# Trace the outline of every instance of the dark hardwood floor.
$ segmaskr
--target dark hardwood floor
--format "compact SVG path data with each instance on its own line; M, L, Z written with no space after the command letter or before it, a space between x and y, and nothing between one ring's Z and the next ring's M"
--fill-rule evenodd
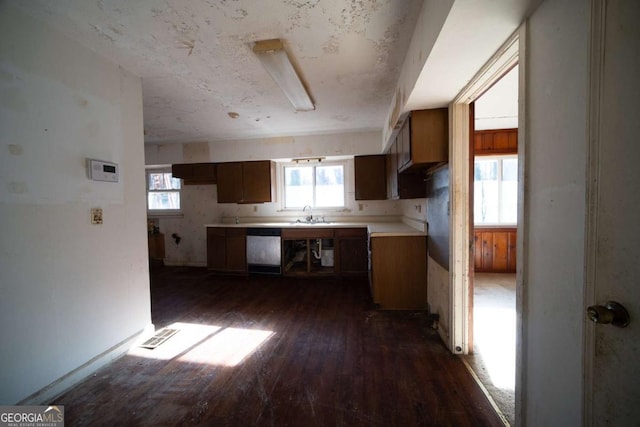
M134 352L115 361L55 400L64 405L67 426L92 425L319 426L497 426L502 424L458 357L447 351L434 331L429 328L426 314L421 312L384 312L373 310L366 279L313 279L270 277L225 278L212 275L203 268L164 268L152 271L152 317L157 329L179 323L207 329L191 343L165 360L142 356L157 355L183 341L187 330L182 330L157 349ZM238 340L220 341L221 336L241 336L243 332L272 331L271 336L235 366L227 366L220 354L235 353L230 347L245 348Z

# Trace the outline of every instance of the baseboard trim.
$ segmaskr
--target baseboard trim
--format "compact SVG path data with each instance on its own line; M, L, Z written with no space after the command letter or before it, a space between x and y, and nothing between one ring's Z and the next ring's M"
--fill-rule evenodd
M461 359L464 365L485 396L492 407L504 425L506 427L510 427L510 424L505 416L500 409L491 395L469 363L465 360L464 356L460 356Z
M155 328L153 324L149 324L144 328L98 355L82 365L64 375L53 382L17 403L17 405L41 405L54 403L55 398L59 396L64 392L102 367L124 355L138 340L146 338L155 332Z

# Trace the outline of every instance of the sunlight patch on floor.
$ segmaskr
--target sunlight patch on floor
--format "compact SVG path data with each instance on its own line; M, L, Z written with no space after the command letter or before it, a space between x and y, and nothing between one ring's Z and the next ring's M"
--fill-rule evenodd
M266 341L274 335L273 331L243 329L235 328L226 328L203 342L191 351L181 356L178 360L187 362L200 363L229 366L235 366L239 364Z
M252 354L265 342L276 333L272 331L225 327L218 326L177 322L166 327L179 331L156 349L151 349L135 346L130 349L128 355L161 360L168 360L176 358L180 361L195 363L204 363L213 365L236 366Z
M497 388L515 390L515 332L516 314L515 309L492 307L474 307L474 344L477 348L477 352L481 355L492 382Z

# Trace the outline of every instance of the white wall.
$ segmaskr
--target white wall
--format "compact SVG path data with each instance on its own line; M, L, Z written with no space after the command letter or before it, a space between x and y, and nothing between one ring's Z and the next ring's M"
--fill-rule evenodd
M0 343L0 404L14 404L37 392L134 335L151 325L146 232L141 83L139 79L80 45L46 28L43 24L25 16L4 2L0 6L0 222L2 233L0 240ZM91 182L86 176L85 158L97 158L114 162L120 166L120 183ZM93 206L104 210L104 225L90 225L90 210ZM94 368L115 354L109 353L84 367Z
M525 413L522 423L533 426L558 426L581 425L582 356L584 242L587 106L588 3L569 0L545 1L529 19L526 55L527 60L525 165L526 171L524 222L524 308L523 312L524 350L523 360Z
M286 159L319 156L334 157L373 154L380 154L380 132L361 132L325 135L289 137L212 143L203 142L179 144L145 144L145 159L147 165L159 165L186 162L217 162L274 159ZM165 263L171 265L206 266L206 240L204 224L232 221L237 218L242 222L247 222L279 219L284 220L297 219L303 216L302 212L283 211L281 203L282 188L279 188L276 202L260 204L217 204L217 186L213 185L184 186L182 193L182 216L160 217L158 223L161 231L165 236ZM329 220L354 221L412 219L425 222L426 199L417 199L390 201L356 201L354 191L354 172L353 159L345 159L347 196L345 209L314 211L314 215L324 215ZM175 232L182 238L179 245L170 237ZM277 181L282 181L278 168Z

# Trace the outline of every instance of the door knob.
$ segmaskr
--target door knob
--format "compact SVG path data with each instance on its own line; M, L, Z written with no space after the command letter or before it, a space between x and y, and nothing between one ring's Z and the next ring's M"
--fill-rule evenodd
M595 323L604 324L611 324L618 327L626 327L630 321L630 317L627 310L620 304L614 301L610 301L603 305L599 305L589 306L587 309L588 318Z

